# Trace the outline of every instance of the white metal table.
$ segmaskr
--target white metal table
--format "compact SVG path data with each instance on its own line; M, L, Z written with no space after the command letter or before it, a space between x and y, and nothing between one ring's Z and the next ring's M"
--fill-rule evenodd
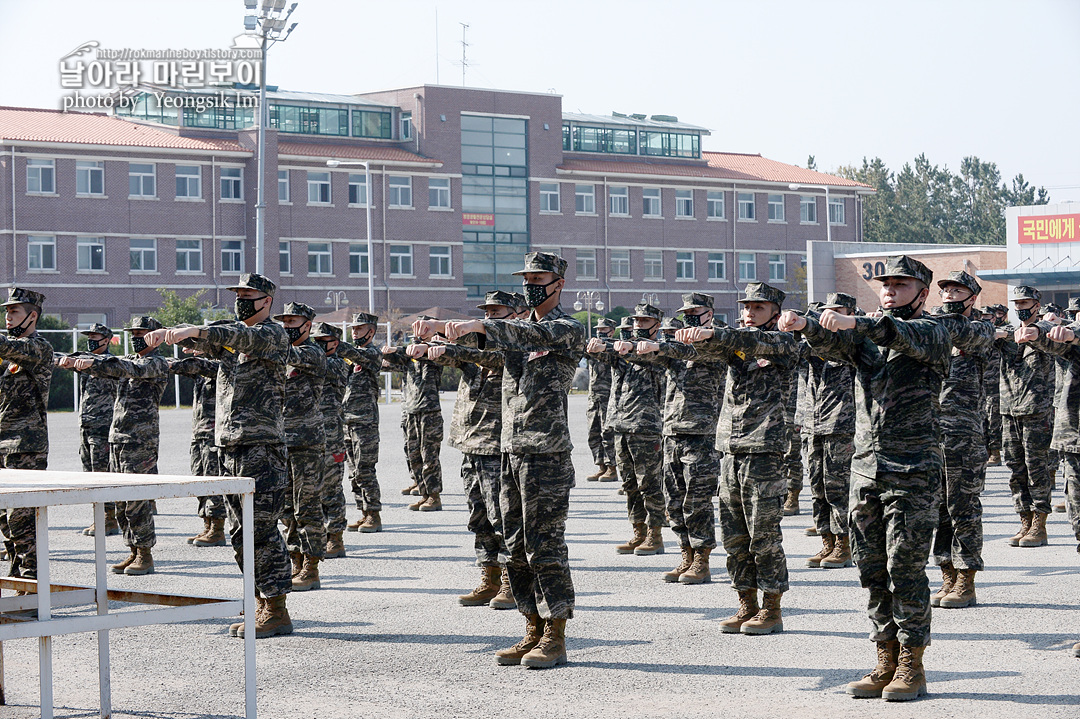
M0 578L0 587L37 592L29 595L0 598L0 641L19 638L39 637L40 708L43 719L53 718L52 636L63 634L95 631L98 635L100 717L107 719L111 716L109 656L109 629L234 616L243 610L246 718L256 719L255 668L253 506L254 480L247 478L95 473L0 469L0 508L36 508L38 581L18 578ZM105 528L104 502L166 499L224 494L242 495L243 551L243 599L235 600L108 589L104 530L95 533L96 587L88 587L50 584L48 508L54 506L94 504L95 527ZM52 607L69 607L96 604L96 614L52 618ZM155 606L137 611L109 614L108 600ZM0 643L0 706L4 703L3 657Z

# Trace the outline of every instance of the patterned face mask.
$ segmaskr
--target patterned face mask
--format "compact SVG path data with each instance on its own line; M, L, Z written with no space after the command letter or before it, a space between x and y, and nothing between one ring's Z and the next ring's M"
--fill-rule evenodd
M255 315L258 311L255 306L256 302L266 297L266 294L257 298L245 299L237 297L234 304L234 311L239 320L243 321Z
M529 307L534 308L540 306L551 296L546 289L563 278L557 278L544 285L524 284L524 292L527 303Z
M290 340L290 344L296 343L301 337L305 328L301 326L299 327L289 327L285 328L287 334Z
M1026 309L1017 309L1016 312L1019 319L1023 322L1029 320L1033 316L1035 312L1033 308L1028 308Z
M684 322L687 327L698 327L702 326L702 315L698 315L684 314Z
M133 350L136 354L140 354L148 348L148 345L145 340L143 336L137 337L132 336L132 346Z
M28 323L30 322L30 318L28 314L23 322L16 326L7 329L9 336L17 338L25 334L25 333L28 328Z
M105 344L105 340L97 340L87 339L87 347L89 352L93 352Z

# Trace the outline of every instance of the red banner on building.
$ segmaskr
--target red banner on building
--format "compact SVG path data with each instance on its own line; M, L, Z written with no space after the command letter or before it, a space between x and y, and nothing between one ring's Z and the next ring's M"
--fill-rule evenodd
M488 213L462 213L462 222L463 226L483 226L487 227L494 226L495 222L494 214Z
M1077 228L1080 223L1080 214L1059 215L1023 216L1018 218L1018 235L1020 244L1030 244L1072 242L1080 240L1077 234Z

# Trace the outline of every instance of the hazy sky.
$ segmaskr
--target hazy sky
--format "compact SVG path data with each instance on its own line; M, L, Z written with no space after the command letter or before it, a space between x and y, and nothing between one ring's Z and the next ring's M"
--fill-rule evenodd
M802 166L813 153L820 169L828 170L878 155L894 170L923 152L934 163L957 170L964 155L996 162L1006 180L1021 171L1030 183L1048 187L1052 201L1080 200L1080 95L1075 87L1080 64L1080 2L1073 0L899 0L803 1L651 0L456 0L299 0L297 32L269 54L268 81L285 89L350 93L430 83L461 84L461 23L468 23L468 86L560 93L565 111L667 114L712 129L704 149L755 153ZM58 60L84 41L98 40L104 48L226 48L243 28L244 0L0 0L0 105L59 107Z

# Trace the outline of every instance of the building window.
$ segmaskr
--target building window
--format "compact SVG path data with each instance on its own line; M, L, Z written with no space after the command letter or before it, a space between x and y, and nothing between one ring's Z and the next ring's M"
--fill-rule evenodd
M28 158L27 163L27 194L55 194L55 160L49 159Z
M190 166L176 165L175 172L176 198L201 199L201 166Z
M784 202L784 196L781 194L768 194L768 220L773 221L785 221Z
M349 174L349 204L367 206L367 178L366 174Z
M99 161L76 161L76 176L77 184L76 191L78 195L104 195L104 163Z
M412 245L390 245L390 276L407 277L413 275L412 252Z
M560 185L557 183L540 183L540 211L556 213L560 212Z
M243 200L243 187L242 168L222 168L220 182L221 186L220 191L220 195L222 199Z
M782 282L786 280L786 264L784 255L780 254L771 254L768 256L769 268L769 277L770 281L778 282Z
M754 197L753 193L738 193L738 220L755 221L756 215Z
M51 271L56 270L56 242L54 236L42 236L30 235L28 239L28 269L32 271Z
M718 312L714 314L715 319L720 322L722 327L728 325L728 317L727 313L720 313Z
M133 163L129 163L129 197L143 197L152 198L156 196L155 165L151 164Z
M629 216L628 187L609 187L609 214L615 216Z
M411 177L397 176L390 176L388 181L389 183L389 196L388 203L390 207L408 208L412 208L412 198Z
M331 193L330 172L309 172L307 174L308 204L331 204Z
M756 281L756 257L754 253L739 253L739 281Z
M77 270L87 272L101 272L105 271L104 237L80 237L77 241Z
M291 264L291 249L290 242L286 241L279 241L279 273L283 275L292 275Z
M575 184L575 212L582 214L595 214L595 186L591 184Z
M382 139L392 139L392 117L390 112L362 111L353 110L352 115L352 134L356 137L366 137Z
M648 250L644 252L644 277L647 279L663 279L663 253L660 251L650 251Z
M290 202L291 193L290 188L290 176L288 170L278 170L277 176L278 178L278 199L280 203L285 203Z
M662 217L661 192L659 188L643 188L643 217Z
M726 255L723 253L709 253L708 258L709 280L722 280L726 279Z
M451 248L448 246L431 246L429 249L429 276L445 278L451 277Z
M269 109L269 126L277 128L281 132L285 132L318 135L349 136L349 113L348 109L270 104ZM389 113L385 113L387 129L389 131ZM358 113L354 113L354 123Z
M813 224L817 222L817 207L816 198L812 196L800 196L800 222Z
M708 218L724 219L725 215L725 210L724 193L720 191L714 192L711 191L707 193L707 214Z
M676 190L676 217L691 218L694 216L693 190Z
M240 240L224 240L221 245L221 273L243 273L243 242Z
M95 324L99 324L108 325L107 316L103 313L77 313L77 329L82 330L88 330Z
M308 254L308 275L327 275L332 274L332 255L330 243L313 243L309 242L307 246Z
M694 279L695 275L694 252L676 252L676 279Z
M130 239L130 270L133 272L156 272L157 268L156 257L157 251L155 239Z
M829 222L832 225L845 225L845 207L843 199L830 199L828 208Z
M609 253L609 273L611 278L624 279L630 279L631 275L630 266L630 254L629 250L611 250Z
M445 208L449 209L451 207L450 182L450 178L429 178L429 208Z
M671 132L640 130L639 154L663 156L696 158L700 157L700 135Z
M576 253L576 279L596 279L597 275L596 253L596 249L579 249Z
M202 273L202 241L198 239L178 239L176 246L176 272Z
M412 138L412 112L403 111L400 115L400 137L402 141L409 140Z
M351 243L349 247L349 271L350 275L362 275L366 276L368 272L368 254L366 245L358 243Z

